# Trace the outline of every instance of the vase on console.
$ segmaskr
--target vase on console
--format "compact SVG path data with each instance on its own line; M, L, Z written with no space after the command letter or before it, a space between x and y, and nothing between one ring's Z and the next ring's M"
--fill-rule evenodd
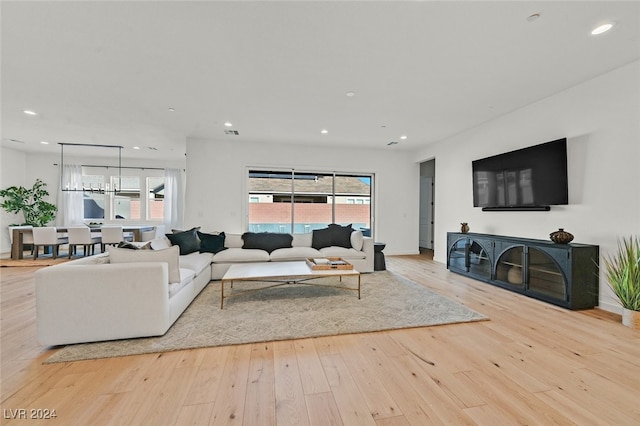
M559 228L559 230L554 232L550 233L550 238L554 243L561 244L567 244L571 242L574 238L574 237L571 233L564 231L564 228Z

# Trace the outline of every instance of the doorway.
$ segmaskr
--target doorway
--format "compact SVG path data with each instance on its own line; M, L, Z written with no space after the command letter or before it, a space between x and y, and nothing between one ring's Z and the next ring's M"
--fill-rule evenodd
M427 250L433 250L434 244L434 204L435 200L434 196L435 180L435 159L420 163L420 195L419 228L419 245L420 251Z

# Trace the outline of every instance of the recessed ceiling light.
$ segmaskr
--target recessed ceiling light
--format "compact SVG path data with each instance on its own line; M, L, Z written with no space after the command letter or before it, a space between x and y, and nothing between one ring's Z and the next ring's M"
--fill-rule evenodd
M613 27L613 23L606 23L598 26L591 31L592 36L593 35L599 35L604 33L608 31Z
M44 145L48 145L50 143L47 141L41 141L40 143Z
M323 134L327 134L328 132L328 130L324 129L322 129L321 132Z
M175 109L170 107L170 108L167 109L171 112L174 112L175 110Z
M135 150L137 150L142 149L138 146L134 146L133 149Z
M407 137L406 135L402 135L401 137L400 135L400 139L404 140L408 138Z
M347 93L346 91L346 96L349 97L354 97L356 93L353 91L348 91Z
M233 125L233 124L229 122L226 122L225 121L224 126L228 127L232 127Z
M37 114L36 112L29 110L24 110L23 112L28 115L36 116Z

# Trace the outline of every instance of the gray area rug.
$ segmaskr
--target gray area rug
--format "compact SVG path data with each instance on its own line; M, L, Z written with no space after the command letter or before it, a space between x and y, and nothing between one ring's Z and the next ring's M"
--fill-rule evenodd
M356 292L332 288L303 285L288 285L250 293L226 299L224 309L220 311L220 281L211 282L192 303L164 336L70 345L61 348L44 363L52 363L160 352L205 347L345 334L486 320L485 316L389 271L380 271L362 275L361 296L359 301ZM261 284L236 282L234 290L239 291ZM345 277L343 285L358 287L354 277ZM336 283L336 278L332 278L327 284Z

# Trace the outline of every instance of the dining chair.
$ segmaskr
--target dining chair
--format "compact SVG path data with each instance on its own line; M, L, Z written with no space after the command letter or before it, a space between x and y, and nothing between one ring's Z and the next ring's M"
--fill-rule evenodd
M28 245L30 248L30 254L33 255L33 235L32 231L33 227L32 225L22 225L18 226L9 226L9 233L10 245L13 246L13 229L18 228L23 229L22 234L23 248Z
M59 252L59 246L68 243L68 237L59 237L57 231L56 227L34 227L32 232L33 234L33 260L37 259L40 246L44 247L51 246L52 248L53 258L56 258Z
M142 242L146 242L154 239L155 237L156 239L156 226L154 226L153 229L152 229L148 231L143 231L141 234L141 240Z
M77 246L83 246L83 256L87 256L87 254L95 254L95 245L101 243L101 237L97 236L92 236L90 227L85 226L67 227L68 236L69 250L68 257L71 258L72 254L76 254Z
M101 247L101 251L104 252L106 245L117 245L123 241L132 241L133 237L124 234L122 226L101 226L101 234L102 240Z

